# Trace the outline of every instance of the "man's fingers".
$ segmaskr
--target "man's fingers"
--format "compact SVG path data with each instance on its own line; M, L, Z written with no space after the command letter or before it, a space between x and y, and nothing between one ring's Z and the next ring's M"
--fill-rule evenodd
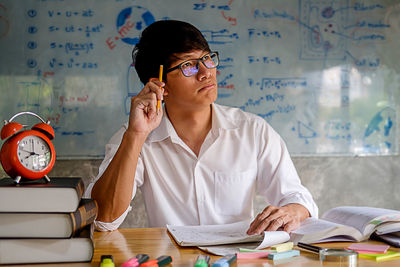
M259 234L260 234L264 231L275 231L284 226L284 220L280 217L268 217L258 224L255 228L254 233Z
M270 215L271 211L272 210L268 207L267 207L260 213L259 213L250 225L249 230L248 228L247 234L254 234L258 233L257 229L258 229L261 223Z
M165 84L165 83L158 80L154 78L152 78L144 87L139 93L138 96L142 96L147 94L152 93L156 94L158 100L162 100L163 98L163 92Z
M283 228L283 230L289 233L294 230L298 228L300 225L300 224L294 221L289 221L291 222L286 223Z
M272 209L270 207L272 206L268 206L260 213L259 213L250 225L250 226L247 232L249 234L254 234L259 225L270 215Z
M148 95L141 96L137 96L132 98L131 103L133 112L135 112L136 108L141 109L148 118L152 118L157 115L157 111L156 108L157 102L155 94L146 94Z
M267 217L262 220L258 220L253 222L253 223L247 232L247 234L261 234L263 231L268 230L274 229L276 224L277 226L278 224L278 222L276 222L274 217ZM276 228L277 229L280 227L278 226Z
M283 208L278 208L273 206L269 206L264 209L261 213L257 215L253 222L251 223L249 228L246 234L259 234L265 231L269 231L284 230L289 232L297 228L297 226L294 222L289 214L285 212Z
M149 95L153 97L154 104L156 107L155 111L157 112L158 115L161 106L161 102L163 99L164 90L163 86L165 86L165 84L164 83L157 80L154 80L150 79L152 80L148 83L146 85L138 95L140 97Z

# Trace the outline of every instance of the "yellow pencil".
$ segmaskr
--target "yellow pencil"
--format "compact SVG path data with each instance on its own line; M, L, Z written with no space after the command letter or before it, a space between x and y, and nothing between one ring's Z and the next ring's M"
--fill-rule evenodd
M159 81L163 82L162 81L163 71L163 65L160 65L159 74ZM160 108L160 102L162 101L158 100L157 101L157 112Z

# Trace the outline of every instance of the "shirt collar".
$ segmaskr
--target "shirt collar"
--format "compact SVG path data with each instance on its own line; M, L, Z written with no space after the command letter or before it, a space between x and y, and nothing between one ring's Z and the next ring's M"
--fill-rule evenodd
M227 107L221 106L217 104L213 103L212 106L212 127L211 131L229 130L233 130L239 128L239 126L234 119L225 112L224 112ZM150 133L147 139L148 142L159 142L169 137L174 141L180 140L180 139L175 130L171 122L166 114L165 107L163 107L163 116L159 126Z
M223 106L213 103L212 106L212 130L220 130L218 129L225 130L233 130L239 128L239 125L231 115L231 113L226 109L230 109L229 107Z

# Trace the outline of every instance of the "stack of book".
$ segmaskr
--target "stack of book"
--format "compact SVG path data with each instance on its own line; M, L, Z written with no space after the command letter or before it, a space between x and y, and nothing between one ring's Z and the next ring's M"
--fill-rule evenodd
M94 249L92 237L93 233L93 223L97 215L97 204L95 200L82 198L84 187L82 179L74 177L70 178L51 178L50 183L34 181L29 183L15 184L13 179L9 178L0 179L0 264L56 263L67 262L84 262L91 261Z

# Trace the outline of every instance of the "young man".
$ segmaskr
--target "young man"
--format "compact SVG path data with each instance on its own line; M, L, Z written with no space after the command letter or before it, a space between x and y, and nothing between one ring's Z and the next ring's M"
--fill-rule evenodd
M96 226L100 230L116 230L131 208L130 203L139 187L142 191L150 227L162 227L167 224L178 225L222 224L254 219L248 229L248 234L260 233L265 230L276 230L281 228L289 232L297 228L302 220L310 216L317 216L318 210L308 190L303 187L283 141L277 133L261 118L236 108L216 105L217 89L216 68L219 63L218 52L212 52L200 31L188 23L173 20L155 22L143 31L140 41L133 50L133 58L138 75L145 86L137 96L132 98L129 122L112 137L106 148L106 156L100 167L98 179L88 187L86 195L98 200L99 210ZM253 219L253 196L260 193L270 205ZM158 81L159 65L164 65L163 82ZM157 111L157 100L164 100L164 106Z

